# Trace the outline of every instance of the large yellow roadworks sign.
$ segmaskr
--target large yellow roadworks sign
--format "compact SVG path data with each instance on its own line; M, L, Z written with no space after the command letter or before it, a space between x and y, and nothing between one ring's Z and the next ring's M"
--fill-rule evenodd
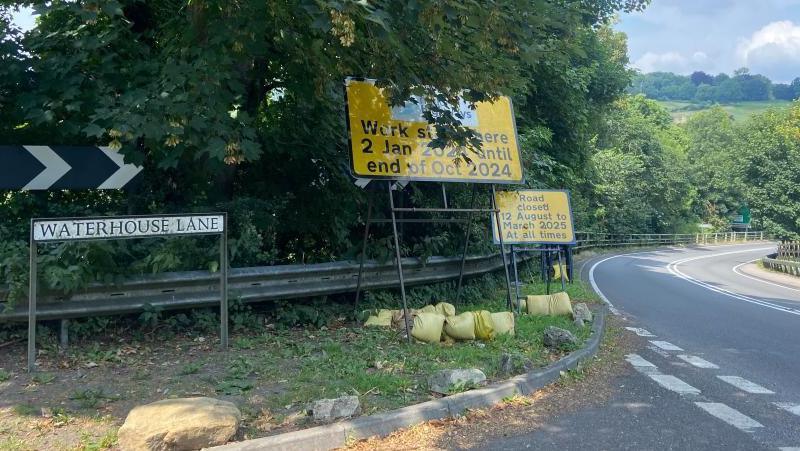
M504 244L558 244L562 245L575 244L575 237L572 214L570 205L569 192L561 190L522 190L518 191L501 191L496 193L495 199L499 213ZM494 214L492 216L492 224L494 241L499 244L498 229Z
M518 183L522 181L522 170L512 104L508 97L500 97L493 102L479 102L473 109L463 101L457 111L464 117L462 124L476 131L482 142L481 154L466 151L472 163L462 160L456 161L461 154L461 148L433 148L428 145L435 137L434 127L424 119L422 100L410 101L401 106L391 107L382 90L376 86L374 80L347 79L346 84L347 116L350 139L352 173L357 178L488 183Z

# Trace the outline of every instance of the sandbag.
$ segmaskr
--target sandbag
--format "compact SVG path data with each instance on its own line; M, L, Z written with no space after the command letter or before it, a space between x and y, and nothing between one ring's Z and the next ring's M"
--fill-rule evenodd
M475 338L482 340L492 340L495 335L494 325L490 311L483 310L474 312L475 322Z
M559 292L551 295L550 310L550 315L558 316L563 315L568 315L572 316L573 312L572 307L569 296L566 292Z
M436 312L441 314L446 317L452 316L456 314L456 309L452 304L445 302L439 302L435 307Z
M420 341L428 343L437 343L440 341L444 323L445 317L437 313L422 312L418 312L414 318L411 333L412 337Z
M514 336L515 332L515 321L513 313L509 312L496 312L491 314L492 319L496 336L507 334Z
M553 280L560 280L563 274L563 276L565 281L569 281L569 278L567 269L566 265L561 265L555 264L557 265L553 265L553 271L554 273Z
M386 309L380 309L376 315L371 315L364 324L365 327L388 327L392 325L393 311Z
M517 301L520 307L519 311L523 313L526 313L527 311L527 299L523 298L518 298Z
M526 301L527 313L531 315L543 316L550 315L550 305L551 295L528 295Z
M462 340L475 340L475 320L473 312L465 312L461 314L450 316L445 319L444 330L445 334L453 339Z
M528 314L543 316L548 315L552 316L569 315L573 315L572 306L567 292L560 292L552 295L532 295L527 297L526 304Z
M433 305L427 305L417 310L417 312L422 313L438 313L436 309Z

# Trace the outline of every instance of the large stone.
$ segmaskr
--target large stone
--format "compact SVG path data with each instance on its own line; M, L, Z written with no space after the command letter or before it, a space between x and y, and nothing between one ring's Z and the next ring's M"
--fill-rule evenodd
M573 317L576 323L576 325L579 320L582 326L584 322L585 323L592 322L593 318L592 312L589 310L588 306L584 303L578 303L573 306Z
M118 433L118 444L124 450L149 450L166 451L193 450L225 444L236 434L242 414L233 403L205 397L181 398L164 400L145 405L138 406L131 410Z
M579 340L571 332L567 330L552 326L548 326L544 331L543 342L546 347L553 348L559 348L570 347L578 344Z
M340 418L346 418L355 416L360 413L360 403L357 396L345 396L334 399L322 399L313 402L309 408L310 413L316 421L328 421Z
M482 385L486 382L486 376L480 369L451 369L439 371L431 375L428 379L428 386L431 391L442 394L449 394L462 391Z

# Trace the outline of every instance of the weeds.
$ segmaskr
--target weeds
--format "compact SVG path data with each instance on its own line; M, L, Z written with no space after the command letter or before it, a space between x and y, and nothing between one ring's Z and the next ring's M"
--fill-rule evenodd
M184 376L198 373L200 369L204 366L204 362L191 362L184 365L177 374Z

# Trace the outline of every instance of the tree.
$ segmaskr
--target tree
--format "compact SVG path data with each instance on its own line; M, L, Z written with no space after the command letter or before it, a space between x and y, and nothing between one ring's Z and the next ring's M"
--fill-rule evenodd
M796 97L795 91L791 85L787 84L772 84L772 92L775 99L782 100L794 100Z
M687 158L691 173L691 182L697 193L698 200L693 211L706 222L714 224L722 229L729 224L729 213L737 207L742 200L742 186L739 182L737 165L739 158L737 150L739 146L739 137L734 126L733 118L719 106L707 111L702 111L692 115L684 125L689 141Z
M748 73L741 73L733 77L732 80L738 84L742 96L742 100L753 101L769 100L771 92L771 84L770 80L762 75L751 75Z
M597 150L592 159L592 178L596 189L593 199L597 220L602 222L608 230L624 233L640 232L663 233L693 230L695 219L691 212L694 198L687 174L688 170L686 159L686 139L681 129L674 125L667 111L656 102L640 95L624 98L616 102L608 116L606 124L595 143Z
M40 17L36 28L14 39L20 46L11 52L25 70L24 89L10 89L8 102L19 115L8 122L8 142L28 142L22 134L31 133L40 142L118 146L129 161L145 165L143 184L138 191L102 197L96 193L12 193L0 198L0 215L11 223L24 225L24 217L84 213L89 204L99 213L139 213L214 209L230 211L234 264L331 260L345 255L358 245L365 193L354 186L347 171L348 155L342 84L346 76L377 78L396 104L416 94L450 104L461 94L469 101L488 100L500 93L514 97L520 136L526 136L526 170L541 170L551 160L553 172L572 172L571 180L583 180L590 141L607 108L630 82L624 36L611 31L607 24L616 12L641 8L646 0L532 1L500 0L490 3L430 0L416 2L305 0L282 1L165 1L111 0L103 2L34 2ZM474 136L450 115L437 116L438 143L475 144ZM432 242L430 228L406 226L403 234L410 247ZM430 192L424 185L413 192L424 205ZM453 188L450 195L468 197L470 192ZM0 238L22 236L23 227ZM444 238L457 234L449 229L438 232ZM145 249L127 260L149 254ZM551 175L550 180L569 179Z
M714 84L714 77L702 71L694 71L690 76L691 82L696 86L700 86L701 84L712 85Z
M789 110L781 111L773 110L753 118L742 131L740 151L742 155L741 170L740 174L755 221L768 232L780 238L800 240L800 196L797 191L800 184L800 106L795 104Z

